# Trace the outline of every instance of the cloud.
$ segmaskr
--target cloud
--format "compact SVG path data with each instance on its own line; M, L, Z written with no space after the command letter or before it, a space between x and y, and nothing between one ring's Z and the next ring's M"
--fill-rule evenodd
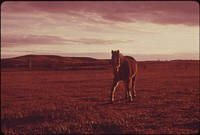
M64 52L96 52L96 50L103 52L117 48L126 52L138 52L142 54L148 52L152 53L157 51L161 53L165 52L169 53L175 51L180 52L195 51L198 47L198 42L199 12L199 8L198 3L191 1L127 1L83 1L70 2L66 1L39 1L35 2L21 1L5 1L1 6L1 42L3 53L7 55L9 50L15 51L18 50L28 51L51 52L59 51ZM164 47L157 47L158 44Z
M63 38L57 36L45 35L35 35L29 34L31 35L3 35L2 38L2 46L8 46L8 47L17 45L21 45L36 44L40 44L38 45L45 44L49 44L47 45L56 44L64 44L66 40Z
M134 42L136 41L130 40L124 40L126 41L118 40L105 40L101 39L87 38L83 38L75 40L74 39L74 43L88 45L111 45L115 44L124 43Z
M36 35L31 34L27 35L3 35L2 38L2 46L5 47L10 47L24 45L60 45L110 45L119 43L123 43L134 42L133 40L124 40L126 41L118 40L107 40L91 38L86 38L70 39L66 39L58 36L46 35Z
M162 24L176 24L195 25L195 26L199 25L199 6L197 2L191 1L147 1L149 2L143 1L128 1L122 2L118 1L114 2L109 1L105 2L82 2L78 1L72 2L65 2L61 1L57 2L4 2L2 6L2 13L11 13L15 14L20 13L40 13L53 14L59 16L66 15L70 15L83 18L93 13L97 15L102 19L101 22L107 21L112 22L133 22L137 21L142 22L150 22ZM91 19L95 20L92 15Z

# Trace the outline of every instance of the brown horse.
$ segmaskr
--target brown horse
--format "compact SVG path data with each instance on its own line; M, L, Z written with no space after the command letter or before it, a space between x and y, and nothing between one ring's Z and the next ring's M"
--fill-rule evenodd
M119 82L123 82L126 90L126 100L129 96L129 100L132 101L134 101L133 100L132 96L136 97L135 86L135 82L137 70L137 63L135 59L129 56L124 56L118 51L120 50L114 51L113 50L111 51L112 55L112 61L114 76L113 85L112 83L111 98L111 102L115 101L114 100L114 94L117 87L119 83Z

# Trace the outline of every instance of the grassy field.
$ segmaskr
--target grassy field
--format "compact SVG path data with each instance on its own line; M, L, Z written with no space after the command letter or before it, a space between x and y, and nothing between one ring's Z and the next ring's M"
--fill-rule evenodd
M52 71L25 71L13 69L9 70L1 70L1 131L6 134L63 134L61 133L70 134L74 133L93 134L103 134L107 133L112 134L125 134L129 133L138 134L193 134L199 132L199 124L200 120L199 109L199 61L190 62L185 65L184 62L180 63L176 61L172 62L144 62L139 64L139 70L136 82L136 89L137 95L132 104L124 99L125 95L123 84L120 84L115 94L115 102L110 105L109 101L113 76L112 68L97 70L86 70L82 69L78 70Z

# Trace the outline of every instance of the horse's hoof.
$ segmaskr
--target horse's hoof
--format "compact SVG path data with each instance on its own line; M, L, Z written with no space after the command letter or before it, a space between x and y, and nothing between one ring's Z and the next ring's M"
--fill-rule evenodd
M133 102L133 99L130 99L132 100L128 100L131 102Z

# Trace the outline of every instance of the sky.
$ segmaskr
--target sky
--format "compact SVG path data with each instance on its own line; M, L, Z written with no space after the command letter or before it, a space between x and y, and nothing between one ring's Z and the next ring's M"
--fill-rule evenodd
M111 58L111 50L120 50L121 54L133 56L138 60L160 60L183 59L199 59L199 4L194 1L110 1L76 1L72 2L66 1L37 1L33 2L29 1L7 1L2 3L1 8L1 58L7 58L30 54L53 55L80 57L91 57L100 59Z

